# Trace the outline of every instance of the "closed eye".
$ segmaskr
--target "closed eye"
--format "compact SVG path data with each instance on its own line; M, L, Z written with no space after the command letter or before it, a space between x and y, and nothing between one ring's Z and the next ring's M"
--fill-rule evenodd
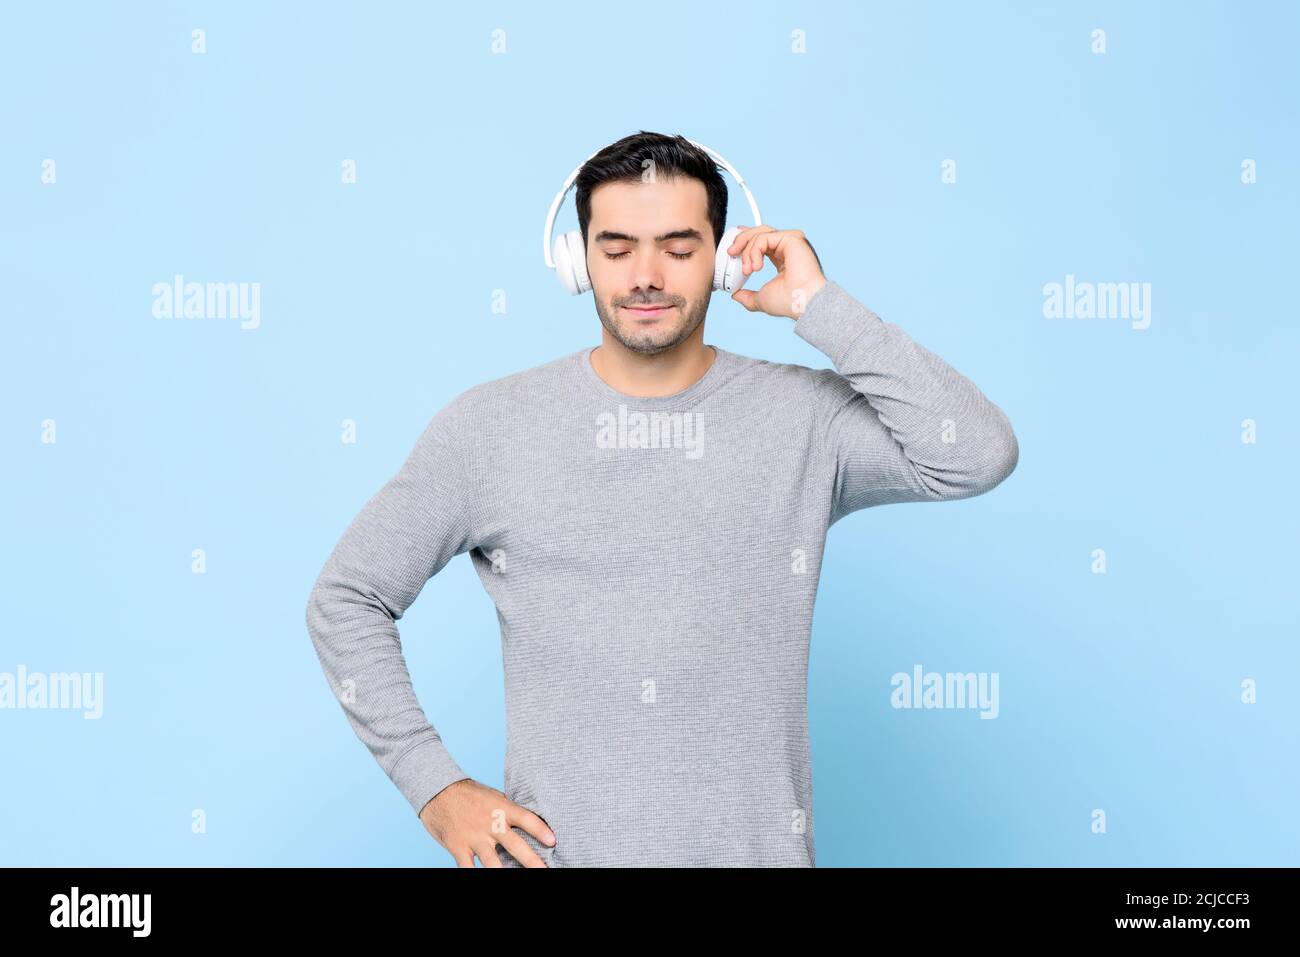
M690 259L694 251L682 254L670 252L667 254L674 258L680 260ZM604 253L605 257L610 260L618 260L629 254L625 251L617 254Z

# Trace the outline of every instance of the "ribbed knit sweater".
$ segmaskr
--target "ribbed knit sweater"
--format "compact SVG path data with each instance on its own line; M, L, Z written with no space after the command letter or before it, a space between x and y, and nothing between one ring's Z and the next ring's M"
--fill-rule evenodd
M950 501L980 494L1003 482L1018 462L1018 444L1007 417L967 378L828 280L809 300L792 331L829 357L833 370L766 361L714 347L714 360L700 379L675 395L649 398L621 394L596 375L588 348L463 391L432 417L400 469L355 516L322 569L310 595L305 621L321 663L352 727L416 812L445 787L466 776L427 717L411 684L396 623L433 574L466 552L499 615L506 698L504 793L546 820L558 839L553 849L518 830L548 866L815 866L807 682L811 625L827 528L853 511L885 503ZM498 844L503 864L519 864Z

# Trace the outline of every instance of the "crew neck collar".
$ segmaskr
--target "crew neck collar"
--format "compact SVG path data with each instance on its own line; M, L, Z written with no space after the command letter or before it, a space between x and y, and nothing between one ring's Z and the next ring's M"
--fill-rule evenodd
M656 409L680 405L697 400L713 390L723 379L725 369L731 365L733 354L715 345L709 345L715 352L714 360L702 376L688 387L674 394L662 396L634 396L623 393L613 388L600 377L591 363L591 355L598 346L593 345L576 353L576 360L581 367L583 378L590 383L596 393L606 400L646 408Z

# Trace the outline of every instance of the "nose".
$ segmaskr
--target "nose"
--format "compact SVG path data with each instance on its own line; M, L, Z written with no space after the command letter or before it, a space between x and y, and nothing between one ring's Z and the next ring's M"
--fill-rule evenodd
M664 282L663 265L656 251L650 248L633 251L632 256L632 270L629 278L634 290L640 294L636 302L642 303L663 301L662 293Z

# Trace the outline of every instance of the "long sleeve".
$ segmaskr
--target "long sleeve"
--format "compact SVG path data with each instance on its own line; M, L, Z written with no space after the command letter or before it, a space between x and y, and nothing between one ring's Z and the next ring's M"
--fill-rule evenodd
M821 370L816 414L821 448L837 462L832 522L856 510L886 503L961 499L988 492L1011 474L1018 462L1018 443L1007 416L968 379L910 338L900 327L882 320L830 279L812 296L794 326L796 334L831 358L835 371Z
M430 578L453 557L474 547L472 536L474 495L464 468L449 405L430 420L401 468L354 518L326 562L309 596L305 621L324 672L353 729L416 812L447 785L468 777L449 753L415 696L396 623Z

